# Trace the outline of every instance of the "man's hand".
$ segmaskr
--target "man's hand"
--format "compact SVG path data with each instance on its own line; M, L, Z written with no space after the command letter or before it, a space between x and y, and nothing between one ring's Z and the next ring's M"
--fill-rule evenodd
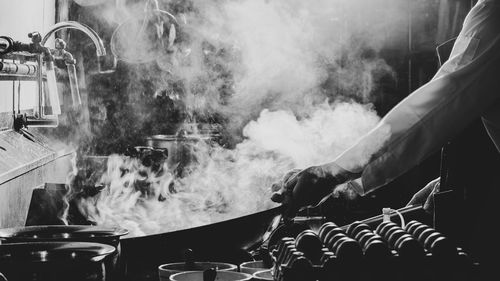
M425 210L430 213L434 212L433 211L434 206L433 202L434 196L435 193L439 192L440 184L440 178L436 178L416 193L415 193L411 199L408 203L407 206L414 205L423 205L424 210Z
M297 170L292 170L285 175L281 182L273 185L273 195L271 199L275 202L282 203L285 208L284 217L289 218L294 217L298 210L303 207L317 205L325 196L329 195L336 185L342 183L337 176L341 174L342 169L336 165L332 164L320 166L312 166L301 171Z

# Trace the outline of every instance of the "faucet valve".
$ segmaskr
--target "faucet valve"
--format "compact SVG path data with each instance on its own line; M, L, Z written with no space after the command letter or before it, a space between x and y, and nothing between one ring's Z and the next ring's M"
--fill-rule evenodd
M76 64L76 61L71 53L66 50L65 49L67 45L65 41L63 39L57 38L55 40L55 50L53 50L53 54L55 58L55 59L64 61L65 65L72 64Z
M65 50L67 44L63 39L57 38L55 40L55 50L53 51L56 62L60 61L64 62L67 70L70 87L72 102L73 107L79 107L82 103L80 93L79 94L78 81L76 71L76 66L75 68L76 61L71 53Z
M31 38L32 43L37 44L41 42L42 41L42 37L40 33L38 32L32 32L28 34L28 37Z

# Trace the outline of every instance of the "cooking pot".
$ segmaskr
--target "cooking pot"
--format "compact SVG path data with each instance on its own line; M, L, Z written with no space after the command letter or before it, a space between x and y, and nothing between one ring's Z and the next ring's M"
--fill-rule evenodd
M192 134L181 131L180 133L173 135L156 135L150 136L145 139L145 146L157 149L166 149L168 157L167 160L168 167L180 167L179 169L185 166L194 160L194 155L193 151L199 142L207 142L216 141L219 136L218 134L214 133Z
M105 244L113 247L116 249L112 255L106 259L105 263L108 274L106 280L120 280L123 271L121 267L120 257L121 251L120 237L126 235L129 231L119 228L105 228L96 226L78 225L44 225L42 226L32 226L0 229L0 239L3 244L30 242L28 243L39 242L88 242Z
M101 4L105 2L107 0L74 0L78 5L83 6L92 6Z
M105 267L103 262L107 257L115 252L116 248L106 244L86 242L31 242L27 243L22 243L0 244L0 270L9 281L62 281L69 280L82 281L104 281L106 273Z
M159 275L159 281L169 281L171 275L178 273L190 271L203 271L208 269L215 268L219 271L237 271L237 266L233 264L221 262L178 262L174 263L170 263L161 265L158 267Z
M192 249L196 256L193 260L200 261L222 261L234 264L240 264L245 261L253 260L249 252L259 247L275 228L280 220L281 205L267 210L248 215L203 226L165 233L136 237L125 237L121 238L122 252L121 257L127 268L127 280L134 281L151 280L158 281L158 269L159 265L185 260L185 253L187 249Z
M12 228L8 228L0 229L0 238L4 243L23 242L57 241L63 241L97 242L115 246L115 247L119 245L120 237L127 234L127 230L119 228L106 228L97 226L81 225L42 225L40 226L31 226Z
M217 271L215 279L210 279L204 278L204 271L191 271L189 272L184 272L175 274L170 277L170 281L247 281L252 280L252 275L247 274L239 272L221 271Z

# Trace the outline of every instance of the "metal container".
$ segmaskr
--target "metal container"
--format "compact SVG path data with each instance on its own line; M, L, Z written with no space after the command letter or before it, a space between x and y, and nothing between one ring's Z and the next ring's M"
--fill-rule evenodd
M13 228L0 229L0 238L2 244L19 243L54 242L88 242L105 244L111 246L116 249L105 262L106 268L108 275L106 280L121 280L123 277L123 271L120 258L121 250L120 237L129 234L127 230L119 228L105 228L96 226L78 225L46 225L42 226L32 226Z
M64 281L68 280L83 281L105 281L106 273L104 262L107 256L111 255L116 251L115 247L106 244L85 242L32 242L28 243L18 243L4 244L0 245L0 270L9 281Z
M184 132L174 135L156 135L150 136L145 139L145 146L157 149L166 149L168 157L167 160L168 167L178 167L180 169L195 160L194 151L201 141L209 143L215 141L220 137L215 133L193 134L189 134Z

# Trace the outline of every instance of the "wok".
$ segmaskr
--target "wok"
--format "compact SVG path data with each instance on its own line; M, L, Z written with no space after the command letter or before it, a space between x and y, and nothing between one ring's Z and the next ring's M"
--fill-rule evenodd
M238 264L253 259L249 252L255 250L263 241L277 226L280 219L281 207L279 206L274 208L248 215L203 226L176 231L139 237L122 237L121 241L122 251L122 259L125 264L127 280L152 280L156 281L158 277L158 266L167 263L184 261L186 249L192 250L194 261L217 261Z

